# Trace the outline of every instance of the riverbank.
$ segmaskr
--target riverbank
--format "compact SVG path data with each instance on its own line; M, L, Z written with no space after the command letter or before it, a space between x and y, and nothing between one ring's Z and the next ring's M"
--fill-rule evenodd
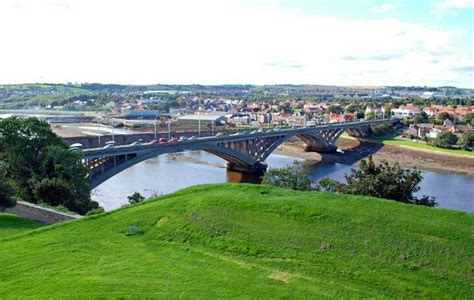
M448 153L434 152L422 149L412 148L400 145L384 144L367 141L363 141L348 137L343 137L338 140L337 145L345 153L326 154L322 154L314 152L305 152L302 142L297 138L292 138L277 148L274 153L296 157L316 162L350 164L355 163L371 154L375 162L380 162L384 160L391 162L397 162L404 167L415 167L419 169L446 172L465 174L474 176L474 157L456 155L452 155Z

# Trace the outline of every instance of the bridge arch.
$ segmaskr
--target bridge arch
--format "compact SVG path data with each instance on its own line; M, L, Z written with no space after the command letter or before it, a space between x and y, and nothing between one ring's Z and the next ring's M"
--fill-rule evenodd
M263 164L250 156L226 147L213 144L201 144L197 146L184 149L178 149L175 151L171 151L164 149L155 149L145 152L142 151L139 155L134 155L133 157L113 166L102 173L95 174L90 177L90 188L93 189L102 183L125 170L137 164L147 160L164 154L181 152L189 150L198 150L207 152L223 159L236 170L242 171L259 170L263 172L267 166ZM109 156L108 159L113 159L113 156Z

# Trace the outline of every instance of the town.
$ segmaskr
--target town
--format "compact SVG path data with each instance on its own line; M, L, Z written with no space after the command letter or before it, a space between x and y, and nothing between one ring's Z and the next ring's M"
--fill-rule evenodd
M473 91L453 88L356 88L313 86L133 86L89 84L0 86L0 107L19 109L10 113L21 115L35 115L50 122L57 133L63 136L111 134L110 128L126 128L133 132L169 132L169 138L175 132L193 130L199 135L204 131L214 134L220 131L262 127L270 128L286 126L309 126L319 124L388 118L400 119L400 125L391 132L399 138L433 145L438 147L471 149L473 140L471 131L474 109L472 103ZM435 141L442 132L443 142ZM73 131L74 123L80 124Z

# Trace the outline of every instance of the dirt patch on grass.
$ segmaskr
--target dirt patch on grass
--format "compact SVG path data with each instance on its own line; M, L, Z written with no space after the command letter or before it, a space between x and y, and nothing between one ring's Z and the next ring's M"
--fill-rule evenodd
M274 270L269 276L270 279L281 281L285 283L287 283L295 277L294 275L284 272Z

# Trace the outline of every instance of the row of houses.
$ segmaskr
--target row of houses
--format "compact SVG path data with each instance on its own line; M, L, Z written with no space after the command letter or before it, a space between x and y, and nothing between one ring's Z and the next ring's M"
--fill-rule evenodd
M436 138L440 132L450 132L460 137L469 130L473 130L473 126L469 124L465 125L454 125L451 120L445 120L442 125L437 125L429 123L414 124L410 124L408 128L405 130L404 134L408 136L414 136L422 139L427 138Z

